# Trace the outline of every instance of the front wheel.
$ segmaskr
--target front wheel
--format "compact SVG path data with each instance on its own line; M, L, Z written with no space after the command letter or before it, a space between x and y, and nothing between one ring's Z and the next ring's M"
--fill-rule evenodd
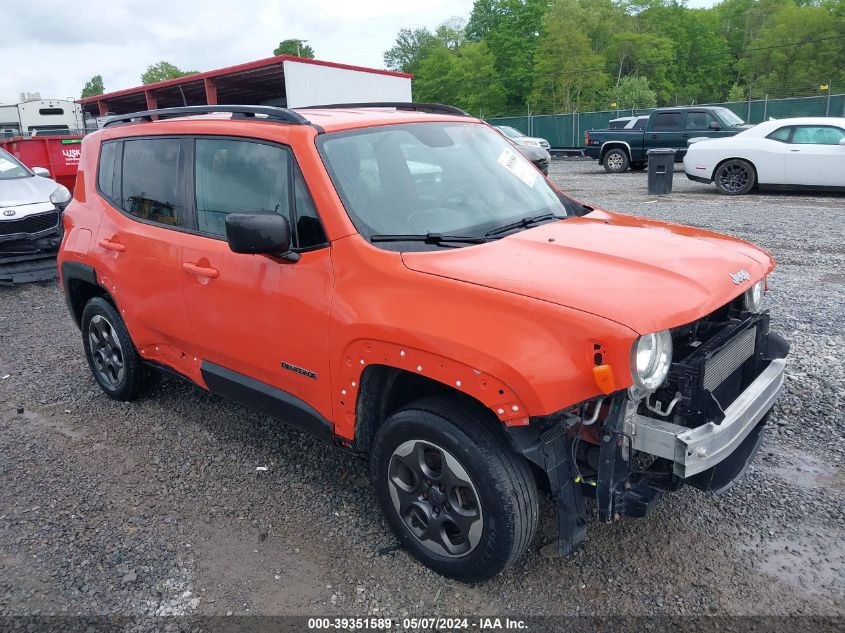
M438 573L465 582L488 580L514 562L529 545L536 529L538 510L536 483L527 463L513 451L491 425L499 424L498 420L467 404L445 399L434 398L419 401L393 414L377 432L371 457L371 476L377 498L387 521L400 541L413 556Z
M605 155L603 165L606 172L611 173L621 173L626 171L629 166L629 158L625 150L619 149L610 149Z
M754 169L751 164L744 160L738 159L732 159L725 162L718 167L714 176L715 183L718 191L723 194L730 195L740 195L748 193L754 186L756 181L756 175Z

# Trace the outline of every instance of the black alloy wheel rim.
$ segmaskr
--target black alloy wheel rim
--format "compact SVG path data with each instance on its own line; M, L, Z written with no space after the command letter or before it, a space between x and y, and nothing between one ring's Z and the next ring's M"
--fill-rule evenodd
M122 383L125 373L124 354L115 330L109 321L103 315L95 315L89 323L88 332L90 351L96 373L101 382L109 387L116 388Z
M391 456L387 474L389 491L395 510L413 536L427 549L442 556L454 558L469 554L480 542L483 526L483 515L476 488L466 471L454 457L444 449L430 442L422 440L408 440L396 448Z
M750 177L747 169L744 165L737 163L731 163L722 167L719 173L719 182L724 190L733 193L741 191L747 186Z

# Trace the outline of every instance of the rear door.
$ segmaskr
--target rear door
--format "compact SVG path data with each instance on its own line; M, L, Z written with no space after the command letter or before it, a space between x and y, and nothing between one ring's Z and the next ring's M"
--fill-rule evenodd
M180 239L190 227L184 177L187 155L185 142L179 138L145 137L102 143L98 171L98 201L104 208L92 253L96 255L98 276L116 302L136 346L143 357L169 366L183 373L188 373L191 338L185 307L178 279L180 268Z
M684 132L685 111L681 110L671 110L653 114L652 127L645 134L645 149L660 148L676 148L676 160L680 160L686 151L686 139L690 136Z
M319 434L321 429L308 428L315 409L326 419L331 418L331 391L329 383L329 314L333 285L331 252L311 196L291 150L283 145L239 137L195 137L191 142L190 204L194 210L197 233L187 236L178 274L203 377L212 389L251 406L266 401L266 412ZM302 257L295 263L267 255L233 254L225 238L225 217L231 213L277 213L290 218L295 248Z
M786 156L786 178L788 184L826 187L845 187L845 146L838 144L845 136L845 130L835 125L797 125L793 130Z

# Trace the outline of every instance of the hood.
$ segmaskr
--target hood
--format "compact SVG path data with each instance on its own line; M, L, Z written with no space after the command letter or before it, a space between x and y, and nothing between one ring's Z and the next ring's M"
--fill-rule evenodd
M594 211L586 216L575 217L529 229L490 243L447 251L402 253L405 266L412 270L496 289L572 308L612 320L642 334L682 325L700 318L736 297L774 268L774 262L766 252L741 240L697 229L601 211ZM749 279L736 284L730 276L742 270L747 271Z
M8 207L38 203L49 202L50 196L58 186L56 182L48 178L36 176L4 180L0 178L0 206Z

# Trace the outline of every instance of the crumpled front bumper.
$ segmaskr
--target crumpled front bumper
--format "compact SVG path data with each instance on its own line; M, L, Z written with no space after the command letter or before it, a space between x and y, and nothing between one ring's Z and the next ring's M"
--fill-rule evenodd
M0 285L8 285L53 279L58 276L56 258L63 236L61 225L52 234L34 239L20 239L0 242Z
M786 358L775 358L763 371L725 410L724 419L718 424L709 422L693 429L634 413L628 421L633 449L670 460L673 464L673 471L676 476L687 479L715 466L730 456L750 434L773 406L783 385Z

